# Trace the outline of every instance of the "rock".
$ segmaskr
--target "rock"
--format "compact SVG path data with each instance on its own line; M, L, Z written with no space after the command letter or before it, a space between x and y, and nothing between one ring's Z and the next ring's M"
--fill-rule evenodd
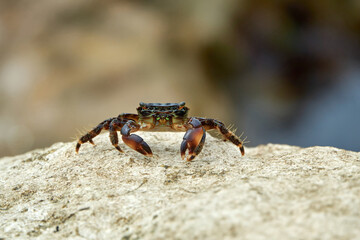
M154 158L144 157L121 143L124 155L115 150L108 140L108 134L103 134L94 139L97 145L84 144L81 148L79 154L75 154L75 143L58 143L46 149L33 151L20 156L0 158L0 238L10 239L35 237L42 239L84 238L89 239L351 239L360 238L360 154L330 147L312 147L304 149L299 147L272 144L246 149L245 157L241 157L239 149L230 143L208 136L202 153L191 163L180 159L179 148L184 133L155 133L141 132L140 134L153 149Z

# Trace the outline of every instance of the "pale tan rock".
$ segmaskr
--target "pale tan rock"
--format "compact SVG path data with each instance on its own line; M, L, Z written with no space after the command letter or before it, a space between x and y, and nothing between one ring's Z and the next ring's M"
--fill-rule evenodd
M33 151L23 155L0 159L0 238L10 239L35 237L42 239L254 239L360 239L360 154L330 147L312 147L306 149L284 145L269 145L246 149L246 155L242 158L237 147L208 135L203 152L192 162L188 163L180 159L179 148L184 133L141 133L152 149L156 157L147 158L121 144L125 154L121 154L113 148L108 139L108 133L95 137L96 147L84 143L77 156L74 151L75 143L58 143L46 149Z

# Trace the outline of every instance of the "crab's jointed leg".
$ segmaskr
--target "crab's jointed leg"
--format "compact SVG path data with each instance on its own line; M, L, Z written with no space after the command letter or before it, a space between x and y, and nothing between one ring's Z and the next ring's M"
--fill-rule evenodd
M89 142L94 145L94 143L92 139L98 135L99 135L102 130L103 129L107 130L109 129L109 125L115 118L112 118L105 120L99 124L89 132L84 135L79 139L77 144L76 147L77 154L81 146L81 144L88 142Z
M146 156L152 156L152 152L151 149L145 141L139 136L135 134L130 134L130 133L138 131L140 129L140 125L138 124L134 121L132 120L128 120L121 129L122 138L123 142L131 148L140 153Z
M194 159L201 151L205 142L206 134L205 130L202 126L201 123L198 119L194 118L190 118L186 125L185 126L187 130L183 138L183 142L181 143L180 150L182 159L186 158L185 157L186 150L189 150L188 154L187 161L190 161Z
M110 123L109 130L109 137L112 144L119 152L123 152L121 148L118 145L118 136L117 131L121 130L121 128L124 124L121 120L117 119L115 119Z
M109 134L110 140L111 142L118 151L122 152L122 151L118 145L118 136L116 131L120 131L122 127L126 122L130 120L135 120L135 122L138 118L138 115L129 113L123 113L116 117L105 120L99 124L89 132L84 135L79 139L77 144L76 147L76 152L78 153L80 148L83 143L89 142L94 145L94 143L92 139L99 135L100 133L103 129L108 130L109 130Z
M201 123L205 130L217 129L224 137L225 139L230 141L234 144L239 147L241 154L244 155L245 153L244 147L243 145L243 141L233 133L225 127L225 125L221 122L217 120L213 119L201 118L197 118Z

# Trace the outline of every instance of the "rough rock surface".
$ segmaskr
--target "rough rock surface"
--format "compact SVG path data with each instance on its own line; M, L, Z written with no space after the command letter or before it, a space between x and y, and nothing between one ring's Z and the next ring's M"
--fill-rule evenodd
M188 163L180 159L179 148L183 133L143 133L139 133L151 146L156 157L147 158L121 144L125 154L118 153L109 142L107 133L95 138L96 147L84 143L77 156L74 151L75 143L58 143L46 149L33 151L23 155L0 159L0 238L10 239L36 237L40 239L214 239L360 239L360 154L330 147L313 147L304 149L297 147L271 144L254 148L247 148L245 157L241 157L239 150L230 143L208 136L202 153L192 162Z

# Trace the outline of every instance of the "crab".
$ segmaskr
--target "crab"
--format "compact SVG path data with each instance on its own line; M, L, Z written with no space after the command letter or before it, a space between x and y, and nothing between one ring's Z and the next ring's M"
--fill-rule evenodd
M200 153L204 146L207 130L216 129L222 134L225 141L228 140L238 147L243 156L245 153L243 141L233 133L221 122L215 119L204 118L200 117L188 117L189 108L185 106L185 102L175 103L146 103L140 102L137 110L138 114L127 113L123 113L118 116L103 121L94 128L79 139L76 145L76 153L78 153L82 144L88 142L94 145L93 138L100 134L103 129L108 130L111 143L119 152L123 152L118 143L118 135L117 130L121 132L123 142L131 148L144 155L150 157L153 155L150 147L141 137L133 133L139 131L186 131L180 146L181 157L183 161L188 150L187 161L191 161Z

